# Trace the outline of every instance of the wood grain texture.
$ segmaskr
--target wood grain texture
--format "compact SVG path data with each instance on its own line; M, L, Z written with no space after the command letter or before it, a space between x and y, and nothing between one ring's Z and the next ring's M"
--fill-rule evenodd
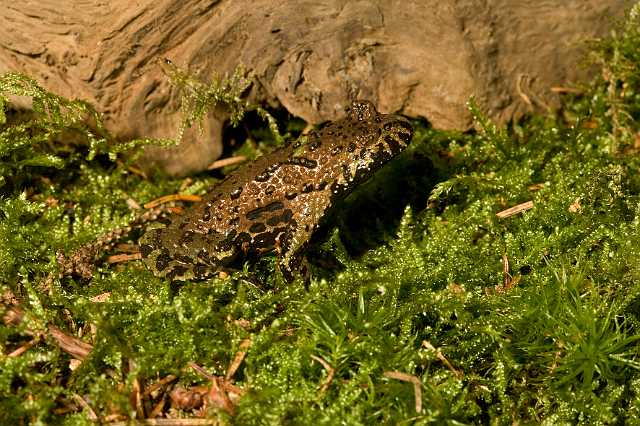
M608 34L614 19L621 19L629 0L391 0L209 0L113 1L0 0L0 71L23 71L33 76L47 88L68 97L92 101L105 116L108 128L120 138L174 136L180 119L176 92L168 83L156 61L166 57L206 80L215 72L223 74L242 64L256 76L249 95L253 100L287 108L293 114L313 123L336 119L343 114L342 108L355 98L372 100L382 113L399 112L412 117L424 117L439 129L468 129L472 122L466 104L471 94L497 121L505 121L531 110L557 107L559 95L549 89L553 86L563 86L588 77L588 71L578 65L583 58L585 40ZM181 146L171 150L149 149L148 164L157 164L174 174L187 174L204 169L222 153L221 138L226 115L218 110L210 114L202 132L188 131Z

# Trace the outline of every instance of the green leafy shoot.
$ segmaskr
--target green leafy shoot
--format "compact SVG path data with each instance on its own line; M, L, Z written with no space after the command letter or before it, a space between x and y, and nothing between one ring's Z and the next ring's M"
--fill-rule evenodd
M274 117L262 107L243 98L244 94L252 83L251 75L250 77L241 65L235 69L232 75L224 78L214 75L208 84L179 68L166 58L161 64L163 70L172 82L182 92L181 107L183 114L183 121L179 133L178 140L180 140L185 129L192 126L196 122L201 122L205 117L208 111L221 107L229 112L231 123L235 126L241 122L245 114L250 111L255 111L262 119L267 121L270 130L274 138L280 146L285 142L278 129L278 125Z

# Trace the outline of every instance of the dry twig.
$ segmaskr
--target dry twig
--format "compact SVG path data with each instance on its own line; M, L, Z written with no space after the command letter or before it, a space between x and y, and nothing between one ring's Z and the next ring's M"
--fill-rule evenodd
M207 170L212 170L217 169L231 165L241 163L247 160L247 157L243 156L236 156L234 157L230 157L214 161L212 164L207 167Z
M99 419L95 412L84 398L77 394L73 394L73 398L87 413L87 415L91 421L98 421Z
M419 379L415 376L400 372L396 371L388 371L383 373L385 377L391 378L407 382L413 383L414 387L415 403L415 408L417 413L420 413L422 410L422 396L421 383Z
M24 344L18 348L7 355L9 357L18 357L28 350L29 349L39 343L40 339L39 337L36 337Z
M81 360L85 359L89 354L93 348L93 346L83 341L65 333L57 327L50 324L47 328L47 333L63 351ZM16 306L8 308L3 317L3 322L7 325L16 326L22 322L24 318L24 313L22 309Z
M497 213L496 214L497 217L503 219L523 212L533 208L534 206L533 201L527 201L527 202L519 204L515 206Z
M503 277L503 289L507 289L511 288L512 281L510 273L510 265L508 256L505 254L502 255Z
M175 201L184 201L197 202L201 201L201 197L196 195L186 194L173 194L169 195L163 196L144 204L145 209L152 209L162 204Z
M327 390L333 379L335 374L335 369L322 358L311 354L311 358L319 363L324 367L327 372L327 376L322 384L319 389L320 392L323 393Z
M209 425L213 426L221 424L219 421L212 419L142 419L144 420L139 420L135 423L140 425L157 426L205 426ZM123 421L121 422L115 422L109 423L109 426L130 426L131 422Z
M454 368L448 359L443 355L441 351L433 346L429 341L423 340L421 346L435 352L437 358L459 379L460 379L464 376L463 372Z
M251 339L248 338L243 340L240 344L240 350L236 353L234 358L228 367L227 372L225 376L225 380L232 381L232 379L245 357L247 353L247 349L251 346Z
M139 251L138 253L130 254L122 254L112 255L108 256L106 262L110 264L120 263L127 262L134 260L138 260L142 259L142 255Z

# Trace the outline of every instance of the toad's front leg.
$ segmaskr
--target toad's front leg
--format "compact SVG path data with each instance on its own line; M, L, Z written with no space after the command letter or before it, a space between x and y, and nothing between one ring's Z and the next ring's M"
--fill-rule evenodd
M331 198L327 195L326 191L317 191L311 193L305 194L304 207L301 213L295 214L287 226L286 231L278 236L277 241L276 250L278 254L278 265L279 269L286 281L293 282L295 272L301 272L307 283L309 279L305 254L305 249L314 232L317 228L321 219L325 216L326 212L331 207Z

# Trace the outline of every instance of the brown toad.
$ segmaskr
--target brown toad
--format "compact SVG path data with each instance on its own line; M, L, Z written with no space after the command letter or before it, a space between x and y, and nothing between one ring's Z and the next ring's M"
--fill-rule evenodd
M338 199L345 197L354 187L365 180L407 146L411 139L413 130L409 121L400 116L380 114L369 101L356 101L347 110L347 117L329 124L292 144L285 146L242 167L231 174L200 202L184 215L175 217L167 227L149 230L140 240L141 250L145 264L157 275L175 280L202 279L226 267L239 258L253 257L275 250L278 254L278 265L285 278L290 281L299 265L303 249L321 220Z

